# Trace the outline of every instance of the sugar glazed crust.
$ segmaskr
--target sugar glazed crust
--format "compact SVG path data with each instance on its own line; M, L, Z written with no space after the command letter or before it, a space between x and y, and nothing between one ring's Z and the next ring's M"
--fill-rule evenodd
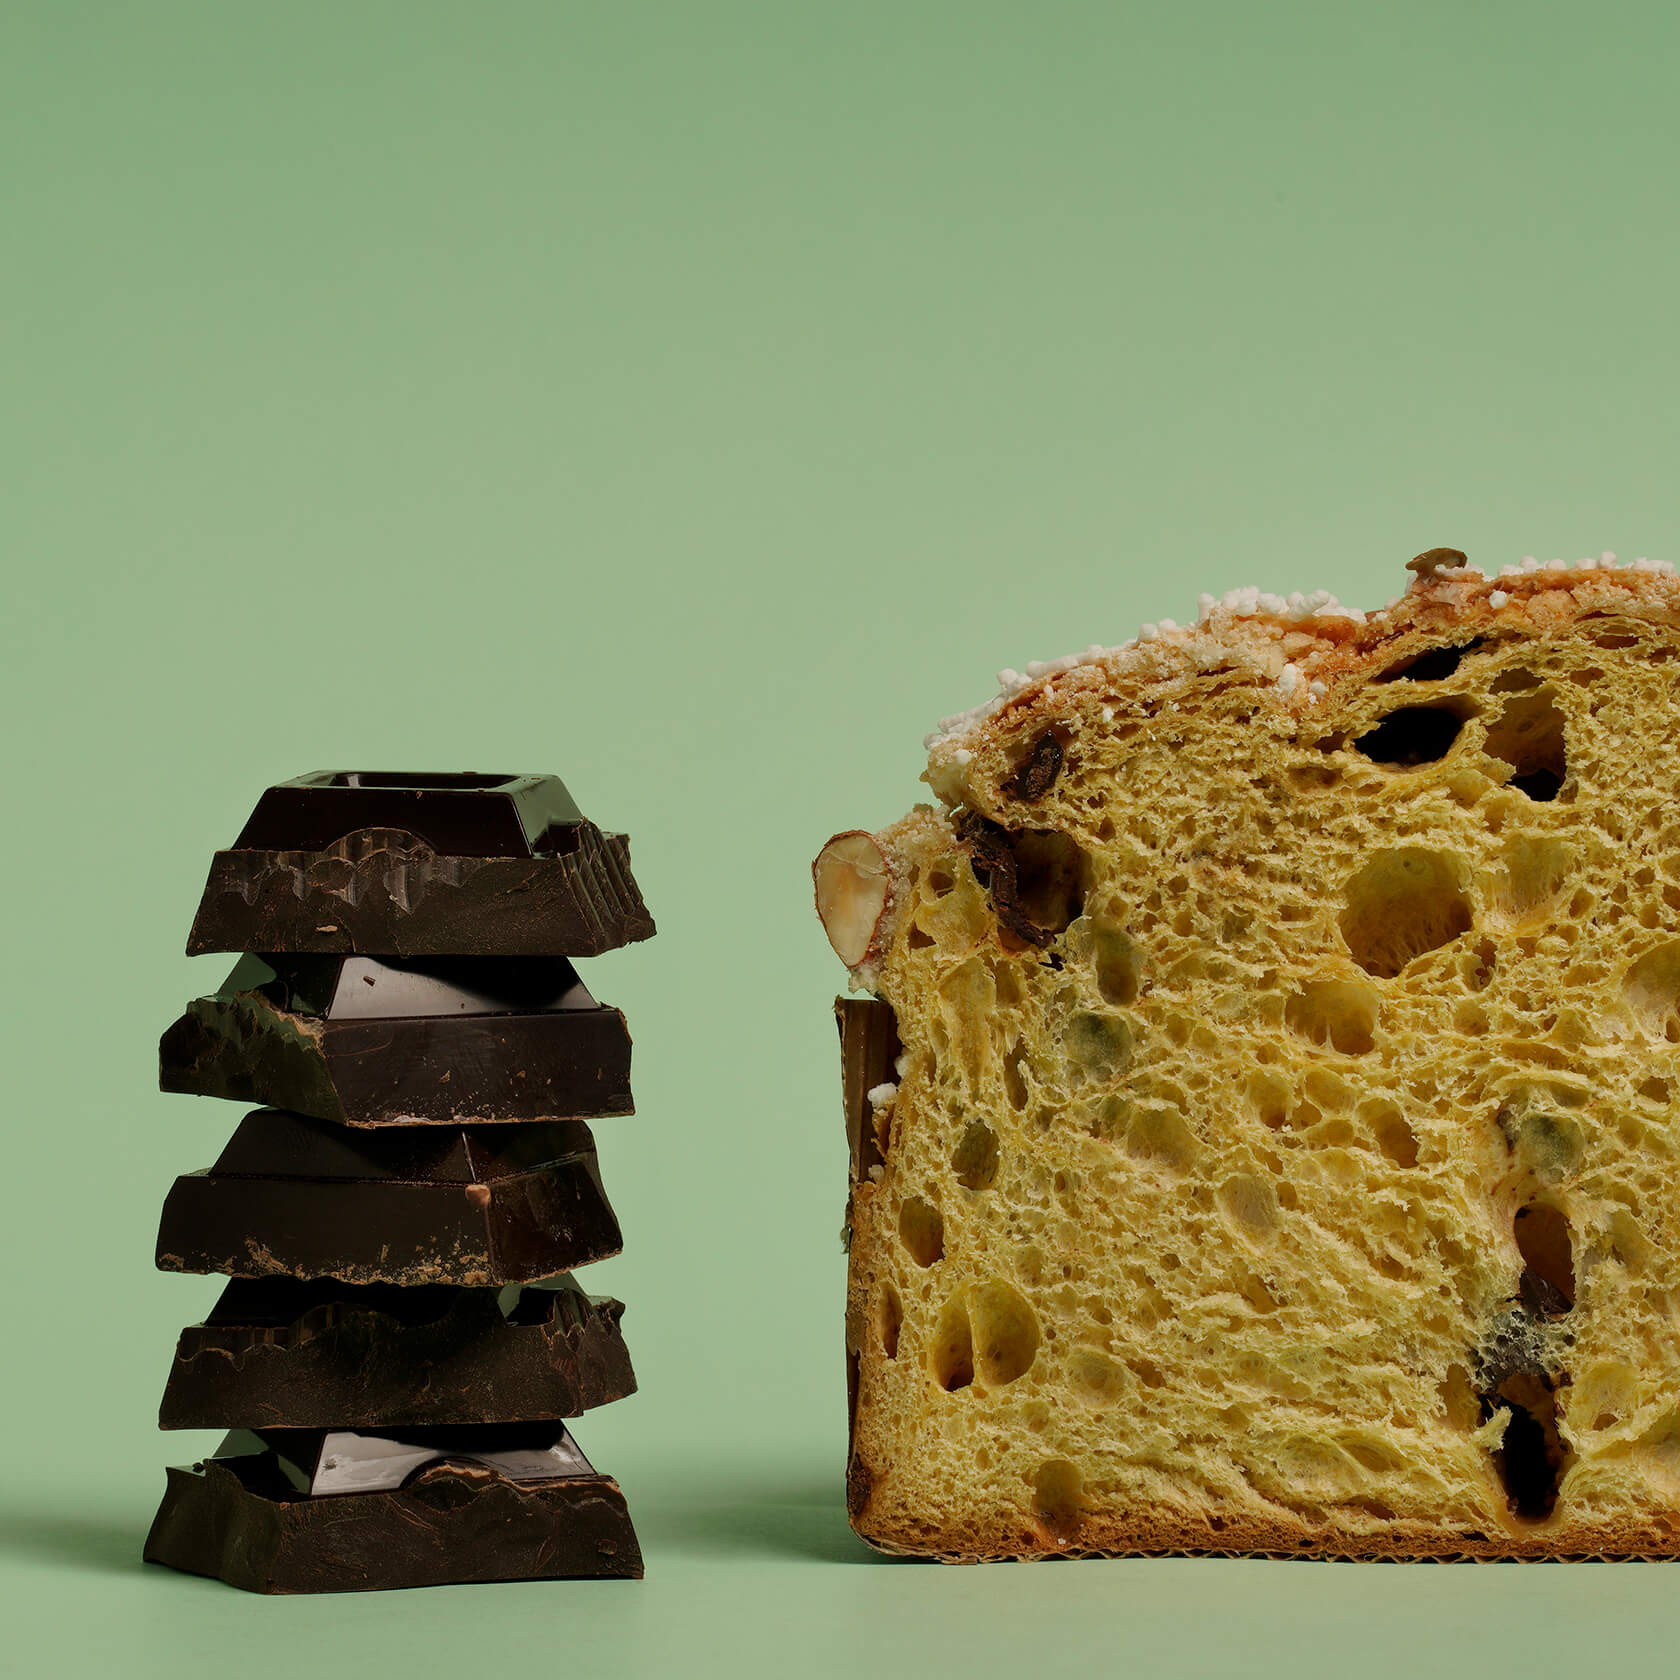
M1679 589L1669 567L1603 561L1479 574L1450 549L1419 556L1406 594L1368 616L1321 596L1204 598L1199 622L1002 677L999 697L931 735L927 779L940 801L817 860L822 917L863 993L839 1004L852 1168L847 1336L853 1380L848 1506L858 1533L883 1550L953 1559L1197 1552L1364 1558L1673 1556L1680 1543L1680 973Z

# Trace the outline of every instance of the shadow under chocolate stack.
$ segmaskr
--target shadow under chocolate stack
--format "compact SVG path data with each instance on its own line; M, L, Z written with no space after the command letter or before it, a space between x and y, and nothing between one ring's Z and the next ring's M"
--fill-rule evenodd
M187 950L244 952L220 992L192 1003L160 1043L161 1087L265 1105L246 1115L211 1168L179 1177L165 1202L156 1252L160 1270L226 1274L230 1280L206 1321L183 1330L160 1411L160 1427L230 1429L216 1457L168 1472L168 1487L145 1547L147 1559L263 1592L342 1591L490 1580L642 1575L642 1558L620 1489L585 1460L564 1421L635 1390L617 1301L585 1294L569 1273L621 1249L586 1119L632 1112L625 1018L591 998L570 961L653 936L622 835L602 834L554 777L321 772L266 790L232 849L216 853Z

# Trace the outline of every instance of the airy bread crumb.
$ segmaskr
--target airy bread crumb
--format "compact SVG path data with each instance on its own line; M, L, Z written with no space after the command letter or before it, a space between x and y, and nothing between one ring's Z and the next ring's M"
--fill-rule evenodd
M1680 1021L1680 584L1652 562L1506 567L1496 581L1433 550L1402 598L1367 616L1323 596L1205 598L1195 626L1158 623L1128 645L1003 674L1000 696L930 736L927 779L940 799L874 835L891 885L858 980L876 995L841 1003L852 1170L847 1336L854 1371L850 1510L859 1533L883 1548L958 1558L1181 1550L1387 1557L1670 1555L1680 1550Z

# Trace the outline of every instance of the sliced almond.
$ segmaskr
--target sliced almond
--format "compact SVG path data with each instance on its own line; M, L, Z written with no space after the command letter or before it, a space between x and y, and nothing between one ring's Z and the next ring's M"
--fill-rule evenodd
M833 949L848 968L856 968L868 955L887 904L890 883L886 858L870 834L859 829L835 835L823 848L812 865L817 912Z

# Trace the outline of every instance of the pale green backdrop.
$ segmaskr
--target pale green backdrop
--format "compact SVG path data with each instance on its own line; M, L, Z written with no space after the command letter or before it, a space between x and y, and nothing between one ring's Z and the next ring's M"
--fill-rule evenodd
M829 1001L840 975L810 914L807 859L833 829L891 819L917 797L922 732L991 692L993 671L1192 614L1198 589L1330 587L1365 605L1398 591L1411 553L1450 543L1482 563L1613 550L1675 559L1677 21L1670 7L1512 3L1068 5L98 4L13 2L0 18L0 531L4 557L5 1126L1 1665L39 1674L503 1674L1552 1673L1657 1662L1680 1634L1673 1573L1652 1567L1458 1569L1162 1562L955 1570L874 1561L844 1527L840 1221L845 1169ZM591 814L629 830L660 938L589 966L586 978L633 1023L640 1114L598 1130L629 1248L590 1282L624 1296L643 1392L584 1421L584 1446L622 1481L643 1524L648 1580L268 1602L136 1564L165 1463L206 1449L152 1428L173 1337L218 1287L150 1269L157 1207L174 1173L208 1163L239 1109L152 1090L155 1036L227 964L179 955L207 861L266 782L328 766L561 771Z

